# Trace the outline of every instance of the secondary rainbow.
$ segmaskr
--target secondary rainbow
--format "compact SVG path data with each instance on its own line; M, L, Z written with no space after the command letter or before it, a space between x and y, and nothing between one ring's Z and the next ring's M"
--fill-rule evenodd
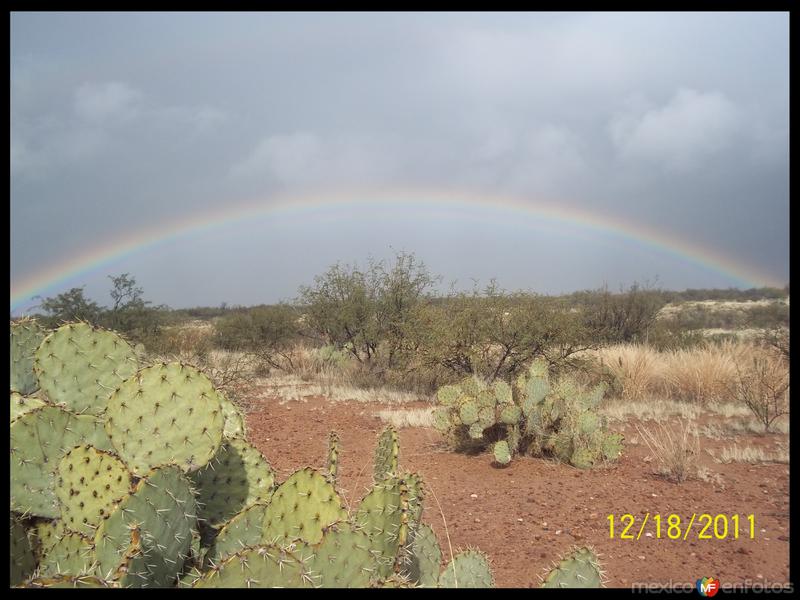
M538 223L543 219L551 222L581 227L615 236L654 248L723 275L749 287L765 285L782 286L782 282L761 272L740 260L726 256L714 249L618 216L601 215L560 202L535 202L524 198L502 195L483 195L470 192L396 188L391 190L311 193L262 199L234 204L225 204L187 219L164 222L152 227L117 236L74 256L69 257L12 284L11 297L11 311L37 295L41 295L131 255L144 252L167 241L255 218L321 209L366 211L385 208L407 211L443 210L452 211L453 219L458 217L458 209L473 208L489 209L493 213L520 216Z

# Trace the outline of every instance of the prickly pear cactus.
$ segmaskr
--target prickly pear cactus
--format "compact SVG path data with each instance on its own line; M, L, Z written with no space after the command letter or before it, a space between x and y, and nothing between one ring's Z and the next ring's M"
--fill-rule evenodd
M421 524L415 531L411 548L412 552L412 557L408 572L410 580L424 587L437 587L441 566L442 553L433 529L428 524Z
M36 588L105 588L118 587L113 582L109 582L97 577L90 576L57 575L50 577L38 577L26 583L25 587Z
M44 406L25 413L11 424L11 509L20 513L50 518L58 517L60 512L55 492L56 484L55 468L62 457L75 446L86 443L102 450L110 450L110 443L101 422L91 415L78 415L53 406Z
M494 587L492 572L487 556L478 550L469 549L456 555L440 575L438 585L442 588L489 588Z
M324 528L335 522L347 519L347 513L342 506L341 499L333 487L321 473L311 468L307 467L294 473L276 489L265 513L262 539L267 543L281 543L297 539L302 540L310 544L317 544L322 538Z
M156 364L143 369L122 383L109 399L105 422L108 435L117 453L135 475L141 475L155 467L171 464L177 465L185 472L191 472L207 464L221 446L224 423L220 396L207 376L190 366L179 363Z
M398 473L399 449L399 441L397 432L393 427L389 426L379 436L378 443L375 454L374 475L374 481L379 482L390 476Z
M67 532L56 543L48 553L44 555L39 565L39 575L46 577L65 574L75 576L96 575L96 562L93 545L89 539L79 533Z
M17 418L34 409L48 404L41 399L34 396L24 396L15 391L11 391L10 396L11 405L10 414L12 423Z
M17 585L26 579L34 572L37 562L33 545L26 528L22 521L11 514L10 517L10 531L11 573L10 584L13 586Z
M44 339L35 354L34 370L42 390L51 402L64 405L68 409L76 413L100 414L104 411L110 395L126 379L135 373L138 368L138 359L135 352L127 342L114 332L94 327L86 323L70 323L58 328Z
M39 386L33 369L35 352L45 337L47 332L34 320L29 318L24 318L10 324L11 391L26 395L33 393Z
M38 519L29 532L37 562L41 560L42 556L50 551L57 542L67 531L61 520L46 520Z
M222 524L244 508L254 503L267 501L272 494L275 478L273 470L258 450L242 438L226 440L213 459L203 468L189 475L197 493L201 518L214 527Z
M408 486L400 478L390 477L374 485L371 491L364 497L359 506L354 521L357 527L366 532L370 539L371 551L377 562L377 576L387 577L394 572L401 552L408 542L408 527L410 518Z
M210 570L194 583L194 588L259 588L286 587L290 588L313 587L313 580L305 564L293 553L276 545L266 545L246 549L228 558L216 567Z
M131 476L121 461L112 453L98 450L92 446L82 445L70 450L58 463L55 492L59 502L62 522L70 530L87 536L93 535L99 525L114 509L121 500L129 494L131 486Z
M367 588L376 570L376 560L370 551L371 547L369 537L364 531L356 529L347 521L330 525L324 532L321 542L315 545L306 545L296 550L296 554L306 566L314 587L331 588Z
M511 452L508 444L506 440L502 440L495 443L493 451L495 459L500 465L507 465L511 460Z
M245 421L244 416L234 403L223 393L219 393L219 398L224 418L223 435L224 439L230 439L239 437L243 438L246 436Z
M555 565L544 580L541 587L550 588L598 588L603 586L603 574L596 555L590 548L584 547L575 550L568 556Z
M329 436L329 440L327 462L327 467L328 479L331 484L335 486L337 482L338 469L339 465L339 456L341 449L340 439L338 433L332 431Z
M246 547L255 546L262 543L264 519L267 508L266 503L257 503L246 508L234 516L225 524L221 528L206 552L204 558L204 563L209 567L217 564Z
M146 574L133 583L143 587L168 587L176 583L192 544L192 531L196 528L197 508L194 495L186 479L177 467L169 466L153 470L142 477L131 494L122 501L114 512L98 528L94 541L98 551L122 554L130 545L130 528L140 527L143 552L146 556Z

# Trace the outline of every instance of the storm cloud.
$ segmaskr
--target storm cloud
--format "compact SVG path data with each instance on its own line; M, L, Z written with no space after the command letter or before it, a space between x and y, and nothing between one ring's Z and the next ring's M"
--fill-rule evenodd
M702 246L760 276L751 282L605 234L544 223L522 223L501 211L485 222L414 209L392 220L368 211L304 211L197 234L124 256L39 291L48 296L85 283L91 296L105 303L109 274L132 272L152 300L178 306L271 302L290 297L330 263L388 257L398 249L414 252L446 280L497 279L505 287L551 293L658 278L666 288L719 287L788 282L788 13L522 13L518 14L226 13L168 14L130 13L13 13L11 20L11 290L70 257L112 245L117 238L255 199L332 194L355 190L461 190L490 199L507 197L559 203L613 220L620 218Z

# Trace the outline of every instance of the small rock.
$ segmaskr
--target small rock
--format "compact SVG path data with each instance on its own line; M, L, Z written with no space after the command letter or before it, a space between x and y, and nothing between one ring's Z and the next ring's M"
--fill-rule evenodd
M644 536L649 537L653 537L653 534L650 532L648 532L644 534L646 535Z
M599 513L593 512L595 513L590 513L589 517L592 518L597 518L598 514Z
M651 497L657 497L657 494L653 493L651 493Z
M638 557L640 560L644 560L646 559L645 555L639 555Z
M764 578L762 574L758 574L755 576L759 579L763 579Z
M561 530L556 530L555 534L558 535L560 535L562 533Z
M546 522L542 522L542 527L547 528L548 524Z
M480 523L480 519L476 517L474 520L476 523Z
M471 494L470 497L474 499L478 498L477 494L473 494L475 493Z

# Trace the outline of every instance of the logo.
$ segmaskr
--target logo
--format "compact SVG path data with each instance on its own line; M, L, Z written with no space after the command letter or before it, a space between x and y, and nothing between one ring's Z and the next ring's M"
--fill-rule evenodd
M705 577L701 579L698 579L696 584L697 590L703 597L713 597L720 590L720 582L718 579L714 579L710 577Z

